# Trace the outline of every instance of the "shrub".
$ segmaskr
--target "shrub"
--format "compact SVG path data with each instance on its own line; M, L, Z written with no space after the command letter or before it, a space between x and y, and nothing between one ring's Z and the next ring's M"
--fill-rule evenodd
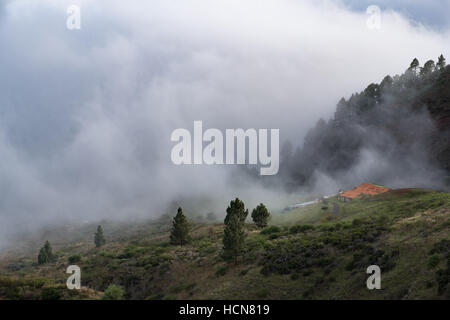
M219 266L216 270L215 274L217 278L218 277L223 276L226 274L227 270L226 266Z
M212 243L210 239L208 238L203 238L205 239L201 239L198 244L199 248L198 250L201 255L207 255L216 252L216 247L212 245Z
M256 296L259 298L266 298L269 294L269 290L265 288L264 289L260 289L257 293L256 291Z
M103 299L106 300L119 300L123 299L124 291L122 287L117 285L112 284L111 286L110 284L104 292Z
M439 242L435 243L432 250L431 249L430 254L441 253L445 254L446 253L450 253L450 240L444 239Z
M316 266L321 266L329 264L329 259L323 259L327 253L326 251L320 243L306 243L302 242L285 240L279 242L273 247L266 250L262 262L263 267L261 271L262 275L267 275L271 273L285 274L289 274L294 271L299 272L304 269Z
M244 276L248 273L250 269L245 269L241 271L240 274L240 275Z
M245 245L245 249L247 252L264 248L265 246L268 242L266 238L265 237L258 234L252 234L252 235L247 238L246 237Z
M440 256L438 254L434 254L428 258L428 262L427 263L430 268L434 268L435 267L439 264L440 260Z
M314 226L310 225L295 225L291 227L290 227L289 231L291 234L295 234L308 231L314 229Z
M269 235L269 239L272 240L276 239L280 236L278 235L280 234L274 233Z
M8 271L15 272L25 268L30 265L32 264L24 261L18 261L16 262L12 262L6 266L6 268Z
M267 227L260 232L260 233L265 235L266 234L272 234L281 232L281 228L277 226L269 226L271 227Z
M62 291L55 287L46 287L48 288L43 288L41 292L41 299L46 300L58 300L62 298Z
M71 264L73 264L77 263L81 261L81 256L79 255L73 255L68 258L68 262Z
M443 295L447 290L449 286L450 278L450 269L441 269L436 272L436 276L438 285L438 293L439 295Z

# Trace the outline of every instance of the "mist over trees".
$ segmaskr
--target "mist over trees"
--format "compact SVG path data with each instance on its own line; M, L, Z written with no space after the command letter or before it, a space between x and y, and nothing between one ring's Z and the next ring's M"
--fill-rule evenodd
M402 75L386 76L379 84L371 83L362 92L353 94L349 99L342 98L337 105L335 115L329 120L320 119L312 129L307 133L302 146L294 150L293 144L287 140L281 148L279 177L287 189L295 190L298 186L311 186L317 183L319 173L344 185L350 185L365 179L375 182L401 186L406 184L439 187L445 183L443 177L450 175L450 68L445 66L445 59L441 54L436 62L428 59L421 68L419 60L414 58L407 70Z

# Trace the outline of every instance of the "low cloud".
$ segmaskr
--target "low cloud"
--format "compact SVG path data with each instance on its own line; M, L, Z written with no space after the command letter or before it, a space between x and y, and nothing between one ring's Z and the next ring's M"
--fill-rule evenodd
M449 31L428 29L420 25L412 25L408 19L393 11L384 12L380 31L366 28L366 13L351 11L341 3L330 1L215 1L188 0L184 2L120 0L79 1L24 0L1 3L0 34L2 70L0 77L0 152L2 159L0 170L0 238L11 232L57 221L75 221L136 216L149 217L161 214L169 202L184 197L212 196L219 198L217 207L225 207L231 196L240 196L250 204L265 201L280 202L280 193L252 184L240 178L234 167L221 166L203 167L174 166L170 159L170 133L177 128L192 128L194 120L201 120L208 128L278 128L282 139L301 145L304 134L321 117L330 118L338 100L389 74L402 73L413 56L422 61L450 52ZM71 4L81 5L81 30L68 30L66 8Z

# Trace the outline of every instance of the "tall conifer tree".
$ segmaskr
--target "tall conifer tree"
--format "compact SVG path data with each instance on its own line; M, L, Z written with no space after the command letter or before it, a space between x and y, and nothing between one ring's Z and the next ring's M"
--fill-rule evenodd
M103 230L101 225L99 225L95 234L94 240L96 247L100 247L104 245L106 242L104 235Z
M183 246L183 245L188 243L189 241L189 225L187 220L184 214L183 215L182 207L178 208L177 214L174 218L171 232L170 239L171 244Z
M224 259L229 260L235 259L234 260L237 264L237 258L242 252L244 244L245 236L246 236L243 228L245 220L248 214L248 210L245 209L245 205L240 199L236 198L235 200L230 202L230 205L227 209L227 214L224 220L225 226L223 242L223 255Z
M50 241L46 241L44 245L40 250L38 256L38 264L45 264L51 262L55 260L55 256L53 255L51 246L49 242Z

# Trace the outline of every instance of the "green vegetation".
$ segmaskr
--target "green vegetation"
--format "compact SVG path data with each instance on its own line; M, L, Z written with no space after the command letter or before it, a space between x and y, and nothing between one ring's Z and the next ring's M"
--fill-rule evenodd
M243 224L242 213L244 211L243 202L240 211L236 210L231 210L229 206L227 210L227 215L225 219L225 227L223 239L223 256L226 260L230 260L234 259L235 263L237 263L237 259L241 254L243 249L245 237L245 233L243 229ZM231 207L233 204L233 200L230 205ZM236 202L241 200L237 199L236 198Z
M103 296L102 299L107 300L122 300L123 298L124 292L123 287L112 284L113 285L109 285L105 291Z
M104 236L103 229L101 225L99 225L95 234L94 241L95 244L97 248L101 247L101 246L105 245L106 241Z
M445 58L440 54L435 65L434 60L428 60L422 66L415 57L405 72L394 76L386 75L380 83L371 83L363 90L354 93L348 98L343 98L337 103L335 115L328 121L320 119L315 126L308 131L301 146L294 153L288 142L280 149L289 151L282 153L283 167L279 174L285 178L287 188L300 187L313 183L317 171L338 181L344 173L351 175L351 169L358 165L362 154L368 150L380 156L399 177L407 177L416 171L413 167L403 165L413 159L422 159L420 153L427 155L427 160L417 166L417 170L429 165L442 170L446 176L450 170L450 126L448 120L448 111L450 107L450 66L446 66ZM323 210L328 211L329 207L324 203ZM332 214L327 219L332 220ZM436 181L436 186L441 182Z
M70 264L74 264L80 262L82 258L81 257L81 256L77 254L78 255L73 255L68 258L68 261Z
M281 232L281 228L277 226L273 225L271 226L266 228L261 231L260 233L265 235L268 234L275 234Z
M182 207L178 208L177 215L174 217L172 225L172 229L170 237L171 244L183 246L183 245L188 243L189 241L189 225L185 216L182 211Z
M40 250L38 256L38 264L44 264L52 262L55 260L55 257L52 251L51 245L50 245L49 241L46 241L44 245Z
M438 61L436 65L440 70L444 68L446 65L446 60L442 54L438 57Z
M245 210L242 201L232 201L240 210L229 210L227 224L205 222L192 224L190 232L191 241L181 246L172 246L170 237L173 226L168 222L153 221L144 228L130 232L124 227L108 226L108 230L113 230L111 240L98 251L89 240L89 232L85 232L87 242L60 244L52 262L40 265L33 262L33 255L0 261L0 298L7 299L273 299L449 299L450 261L450 193L420 189L400 189L374 196L357 198L349 202L338 202L340 210L332 220L324 220L331 212L334 203L338 201L335 197L328 198L328 210L322 210L323 203L316 203L281 214L274 214L270 225L261 230L254 224L245 224L238 218ZM76 263L82 270L82 290L68 290L65 285L67 277L64 271L67 264ZM367 290L365 283L367 278L366 267L373 264L380 266L382 274L382 290Z
M248 215L248 209L245 209L245 206L243 202L238 198L234 199L236 200L232 200L226 210L226 216L224 222L226 225L228 222L228 220L231 216L236 215L241 223L244 223Z
M108 231L108 244L101 225L94 225L47 230L42 238L25 241L0 258L0 299L37 299L48 300L71 299L450 299L450 192L421 189L397 189L373 196L360 196L348 202L342 202L335 196L279 214L271 214L262 203L251 212L254 224L246 223L248 212L240 198L233 199L227 208L224 223L218 223L215 214L211 212L204 216L196 209L207 207L206 202L195 203L190 224L180 207L174 219L166 212L157 219L145 222L103 223ZM330 177L354 166L364 146L389 154L395 160L404 159L404 153L413 158L415 150L428 154L448 174L443 179L442 188L450 186L449 147L450 132L447 127L450 75L450 68L441 54L436 63L430 59L421 68L418 60L414 58L405 74L385 77L380 84L371 83L365 90L339 102L334 118L327 122L321 119L307 135L302 149L284 157L284 167L293 185L307 185L317 168ZM68 290L66 286L67 275L65 271L67 264L77 264L82 270L82 290ZM381 266L382 290L367 290L367 267L374 264ZM417 116L429 114L434 123L427 129L428 120L420 122L424 137L411 133L411 128L418 127ZM46 239L57 240L57 253L53 252L48 240L41 249L33 245ZM372 139L381 133L386 139ZM91 237L97 226L93 245Z
M261 203L253 210L251 215L254 222L259 228L263 228L266 227L270 216L270 214L265 205Z
M440 260L440 256L437 254L435 254L431 256L428 259L428 265L430 268L434 268L435 267L439 264Z

